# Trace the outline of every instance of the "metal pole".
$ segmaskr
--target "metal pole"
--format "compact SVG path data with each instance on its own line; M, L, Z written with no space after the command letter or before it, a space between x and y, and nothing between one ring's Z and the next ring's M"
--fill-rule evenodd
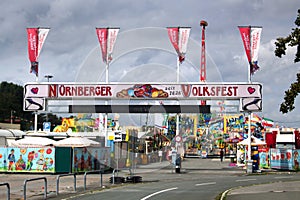
M34 126L34 132L37 132L37 128L38 118L37 111L35 111L35 115Z
M176 78L177 82L178 84L179 82L179 74L180 70L179 72L180 64L179 58L178 56L177 63L177 80Z
M250 167L250 169L246 171L248 171L248 173L252 173L252 166L250 167L250 165L252 165L252 160L251 160L251 119L252 119L252 113L250 111L248 116L248 151L247 152L248 152L248 165L247 168Z
M179 135L179 115L181 114L177 113L176 116L176 136ZM180 63L179 58L178 56L177 63L177 83L179 83L179 71ZM178 152L178 144L176 141L176 152ZM178 100L177 102L177 106L179 104Z
M108 138L108 131L107 127L108 123L108 113L105 113L105 125L104 129L105 133L105 146L108 146L108 142L107 144ZM109 66L108 55L106 55L106 84L108 84L109 80L109 72L108 74ZM106 99L105 104L106 105L108 105L108 101Z

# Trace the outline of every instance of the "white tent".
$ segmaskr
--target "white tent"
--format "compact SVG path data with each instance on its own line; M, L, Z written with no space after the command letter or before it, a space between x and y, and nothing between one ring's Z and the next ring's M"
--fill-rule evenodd
M73 147L80 147L95 146L99 146L100 144L100 143L93 140L89 139L85 137L70 137L68 138L67 138L60 140L56 142L55 142L54 146Z
M46 137L37 137L25 136L24 138L19 140L13 141L11 141L11 146L22 147L32 147L47 146L52 145L56 142L55 141Z
M262 145L266 145L266 143L257 138L253 136L251 136L251 146ZM246 139L238 143L236 144L238 145L242 145L247 146L248 144L248 139Z

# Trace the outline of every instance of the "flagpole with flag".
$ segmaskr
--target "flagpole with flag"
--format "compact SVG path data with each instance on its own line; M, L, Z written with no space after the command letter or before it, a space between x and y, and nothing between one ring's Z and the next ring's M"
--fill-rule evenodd
M50 29L51 28L43 28L39 27L37 28L27 28L27 32L28 40L27 38L28 46L28 52L29 58L31 65L30 69L30 73L34 73L36 76L36 82L40 81L39 80L38 78L39 74L39 66L38 59L42 48L47 36ZM34 127L34 131L37 132L38 114L36 110L35 112Z
M251 83L251 77L255 72L259 70L258 61L258 54L260 43L262 28L261 26L238 26L243 43L245 50L246 55L249 63L248 74L248 82Z
M167 27L168 35L169 39L176 51L178 56L177 63L177 71L176 82L179 83L180 81L180 65L185 59L185 55L187 50L187 46L189 38L191 27ZM179 135L179 113L177 113L176 116L176 135ZM176 143L176 149L178 153L178 143ZM179 104L178 100L177 103L178 104Z
M258 26L238 26L242 39L249 64L248 73L248 82L251 83L251 75L252 75L259 69L258 62L258 50L259 48L261 35L262 27ZM247 171L248 173L252 173L252 168L253 168L252 164L251 155L251 121L253 113L249 110L248 117L248 162Z
M109 83L109 65L112 60L112 56L114 45L116 41L120 28L96 28L96 34L97 34L100 45L100 50L101 48L103 62L105 63L105 82L108 83ZM106 139L105 142L105 146L107 146L108 130L107 131L108 119L108 113L105 113L105 123L104 127ZM106 106L108 103L107 99L105 102ZM100 119L100 115L99 113L99 117Z
M39 69L39 61L38 63L39 56L41 52L42 48L47 36L50 29L51 28L43 28L39 27L37 28L27 28L28 44L28 51L29 59L31 63L30 73L34 73L36 76L36 80L38 83Z

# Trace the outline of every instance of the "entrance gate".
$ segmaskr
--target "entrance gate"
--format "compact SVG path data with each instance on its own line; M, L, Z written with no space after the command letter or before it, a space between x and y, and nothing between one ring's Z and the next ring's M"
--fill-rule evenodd
M173 84L124 84L80 83L54 83L48 82L46 83L26 83L24 89L24 111L53 111L52 108L61 108L57 112L76 113L210 113L210 106L204 106L197 103L202 100L240 100L240 111L245 112L262 111L262 85L258 83L195 83Z

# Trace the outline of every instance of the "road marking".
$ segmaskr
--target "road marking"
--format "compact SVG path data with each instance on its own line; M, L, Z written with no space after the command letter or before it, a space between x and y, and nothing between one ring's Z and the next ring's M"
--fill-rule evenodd
M281 177L274 177L274 179L288 179L293 177L287 176L283 176Z
M159 191L151 194L141 199L141 200L145 200L150 198L151 197L161 193L169 191L178 189L176 186L175 188L171 188Z
M242 182L251 181L255 181L257 179L242 179L240 180L236 180L236 182Z
M195 184L195 186L200 186L209 185L213 185L217 183L215 182L209 182L205 183Z

